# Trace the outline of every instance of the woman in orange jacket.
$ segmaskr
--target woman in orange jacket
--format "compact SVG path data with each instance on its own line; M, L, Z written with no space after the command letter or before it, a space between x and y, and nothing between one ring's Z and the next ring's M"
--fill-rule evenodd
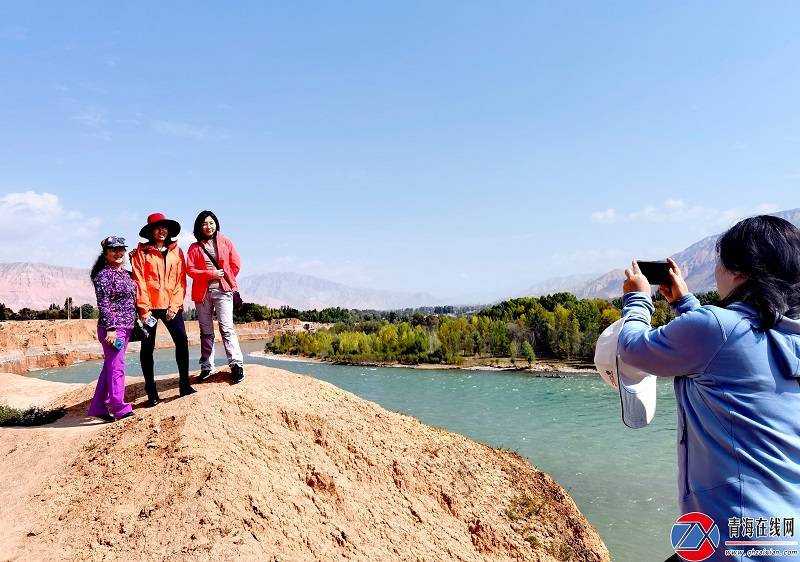
M146 225L140 230L140 236L149 242L139 244L130 257L133 278L137 287L137 311L148 330L148 335L141 343L140 359L149 406L154 406L160 402L154 379L154 362L153 358L158 320L162 321L173 339L179 374L180 395L185 396L195 392L189 382L189 361L188 342L182 313L186 289L186 265L183 252L175 239L180 231L180 223L166 218L161 212L149 215Z

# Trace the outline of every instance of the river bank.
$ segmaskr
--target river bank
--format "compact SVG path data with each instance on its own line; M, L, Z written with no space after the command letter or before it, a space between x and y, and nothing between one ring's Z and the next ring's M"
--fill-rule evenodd
M54 320L8 321L0 322L0 372L23 374L37 370L67 366L83 361L102 359L103 353L96 335L97 320ZM304 322L298 319L280 319L267 321L236 324L239 340L265 340L281 334L293 332L312 332L329 327L326 323ZM200 345L200 329L197 321L185 321L189 345ZM166 329L162 326L157 330L156 349L172 347L173 343ZM138 342L129 344L128 353L138 353L140 346ZM219 332L215 324L216 341L220 341Z
M317 358L262 352L251 352L249 356L282 361L368 367L381 368L403 368L423 370L461 370L503 372L516 372L539 377L555 377L581 375L591 376L597 374L596 370L587 363L568 363L553 361L534 361L530 367L517 365L503 364L499 361L494 364L467 364L457 365L422 363L418 364L406 364L398 362L368 362L330 361Z

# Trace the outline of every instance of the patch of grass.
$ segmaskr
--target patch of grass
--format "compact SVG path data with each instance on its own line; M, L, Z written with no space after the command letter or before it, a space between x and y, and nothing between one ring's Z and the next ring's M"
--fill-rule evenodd
M568 545L564 543L559 543L558 546L552 545L551 549L551 554L557 559L565 562L570 560L574 554L574 550Z
M545 499L537 503L530 495L523 493L512 498L510 506L505 510L505 514L510 520L515 521L521 518L528 518L532 516L538 516L545 504Z
M59 408L50 410L37 407L34 407L23 410L0 404L0 426L35 426L49 424L65 415L65 408Z
M527 542L533 547L536 548L542 545L541 544L541 543L535 536L531 535L523 539Z
M521 453L517 450L504 447L500 447L498 448L494 448L497 452L501 454L506 455L513 457L518 460L521 460L527 462Z

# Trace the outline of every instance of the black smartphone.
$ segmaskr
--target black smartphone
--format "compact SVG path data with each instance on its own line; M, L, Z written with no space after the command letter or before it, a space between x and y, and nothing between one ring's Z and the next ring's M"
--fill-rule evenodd
M667 261L636 261L642 274L647 278L651 285L671 285L671 280L669 274L671 267Z

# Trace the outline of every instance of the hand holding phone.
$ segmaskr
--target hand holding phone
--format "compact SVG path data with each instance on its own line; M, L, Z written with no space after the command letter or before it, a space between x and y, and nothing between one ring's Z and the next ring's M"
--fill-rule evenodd
M671 268L670 278L670 282L665 284L660 284L659 291L670 304L686 295L690 292L686 283L682 276L682 272L676 262L669 257L668 262Z
M116 338L116 331L112 329L113 330L108 330L107 329L106 334L104 339L107 344L113 346Z

